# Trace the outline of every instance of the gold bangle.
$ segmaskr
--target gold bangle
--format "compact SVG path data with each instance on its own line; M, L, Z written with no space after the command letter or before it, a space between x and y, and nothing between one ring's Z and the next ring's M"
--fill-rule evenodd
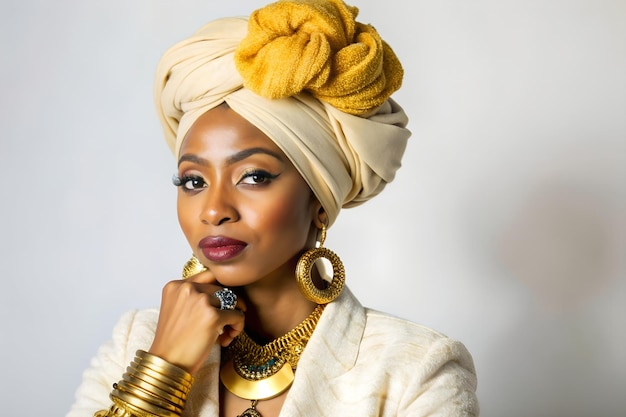
M189 381L184 379L179 378L174 375L162 372L158 369L155 369L150 363L144 362L139 362L137 357L130 364L133 368L144 371L149 370L151 375L155 378L162 380L170 385L175 386L183 386L190 389L193 381Z
M125 414L107 414L107 417L159 417L159 416L145 411L138 408L118 398L111 397L112 402L113 400L113 405L110 410L110 411L114 413L118 413L121 411Z
M143 365L137 363L133 361L130 366L131 370L137 373L143 374L147 375L183 392L188 393L192 386L187 384L160 373L150 368ZM129 371L129 369L126 370Z
M127 373L125 373L122 378L128 383L138 387L144 390L152 393L158 397L165 399L175 404L183 406L187 397L185 394L179 391L175 394L163 389L139 378Z
M102 410L96 413L98 417L180 417L182 413L194 379L192 375L181 368L171 364L163 359L142 350L138 350L134 359L127 368L120 381L113 386L113 391L109 394L114 404L108 411Z
M189 391L187 390L181 390L171 386L164 382L154 378L144 373L138 372L130 368L129 367L124 375L126 375L130 378L143 381L146 383L156 387L170 394L183 399L187 398Z
M129 364L136 369L149 370L151 374L156 378L167 382L172 385L179 385L191 388L192 381L185 380L177 377L171 374L161 372L153 367L152 367L150 363L144 362L139 361L137 357Z
M161 409L171 411L179 414L182 413L182 407L171 403L165 400L158 397L152 393L131 385L126 382L122 380L123 381L119 381L116 387L117 390L131 395L138 399L146 402Z
M136 409L151 416L162 417L180 417L182 412L178 413L165 409L161 408L141 399L136 397L133 395L116 389L112 391L111 396L119 399Z
M131 406L124 402L116 398L112 398L113 404L107 409L100 410L94 413L93 417L158 417L140 410L136 410Z
M118 382L118 387L123 387L121 388L128 392L138 390L142 391L159 400L162 400L174 405L178 406L182 410L185 404L185 400L171 395L166 393L159 389L139 380L134 383L128 380L126 373L122 380Z
M193 378L191 374L182 368L171 363L155 355L149 353L143 350L136 350L136 357L140 359L137 363L141 364L148 363L150 368L165 375L191 383L193 382Z
M105 409L97 411L94 413L93 417L134 417L125 409L120 409L119 407L114 404L109 409Z

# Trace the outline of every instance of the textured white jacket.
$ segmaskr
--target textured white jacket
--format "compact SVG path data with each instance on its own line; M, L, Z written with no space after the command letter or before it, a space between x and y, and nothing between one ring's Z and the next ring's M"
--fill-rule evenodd
M310 417L325 416L341 417L352 416L412 416L478 416L475 370L471 356L462 344L428 328L362 307L346 287L338 299L327 306L299 362L295 379L282 408L281 417L304 416ZM114 328L112 340L101 347L83 376L83 380L76 394L76 401L67 417L92 417L95 411L110 408L109 394L113 383L118 381L133 358L137 349L148 349L153 339L159 310L150 309L126 313ZM187 417L219 417L218 401L220 349L216 346L204 366L195 376L195 382L183 415Z

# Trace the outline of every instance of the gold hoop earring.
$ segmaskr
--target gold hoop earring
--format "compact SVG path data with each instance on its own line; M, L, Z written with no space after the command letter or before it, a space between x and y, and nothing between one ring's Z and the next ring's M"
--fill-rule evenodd
M343 264L338 256L332 251L322 246L326 237L326 226L322 225L321 236L317 247L308 250L299 258L296 268L296 279L303 294L307 299L318 304L328 304L339 296L342 291L345 284L345 272ZM330 262L333 272L332 280L326 289L319 289L314 283L311 274L313 265L321 258L327 259Z
M193 256L185 263L182 272L182 276L184 280L194 275L204 271L207 269L198 259L195 255L191 255Z

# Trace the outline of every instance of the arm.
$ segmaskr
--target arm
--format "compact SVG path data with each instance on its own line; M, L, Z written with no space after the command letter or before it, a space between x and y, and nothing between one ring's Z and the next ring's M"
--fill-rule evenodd
M110 393L128 403L139 403L142 393L131 387L123 390L127 393L118 394L121 388L113 390L113 384L124 385L120 380L131 362L136 362L135 357L136 350L151 351L145 353L161 359L166 367L170 370L176 368L186 374L190 372L195 373L204 361L216 343L227 345L243 328L245 306L242 301L236 310L220 310L217 297L206 297L222 287L214 284L212 275L207 271L184 280L170 281L164 288L160 310L146 310L126 314L115 327L112 340L100 348L90 367L83 375L83 381L76 394L76 401L67 417L92 417L96 411L110 409L112 400ZM155 388L158 384L151 384L140 389L156 407L149 407L153 414L160 414L161 407L154 402L164 398ZM182 397L173 401L178 403L174 414L178 414L184 407L187 393L179 392ZM169 388L178 393L179 384L175 383ZM126 395L136 396L135 400L129 399ZM170 380L173 375L165 374ZM142 372L140 368L132 373Z
M95 411L108 408L111 403L109 396L113 383L117 382L133 356L135 347L129 347L129 341L137 315L137 310L124 314L114 328L112 338L98 349L96 356L91 360L89 368L84 371L82 381L75 395L75 401L66 417L92 417ZM147 342L149 347L150 338Z

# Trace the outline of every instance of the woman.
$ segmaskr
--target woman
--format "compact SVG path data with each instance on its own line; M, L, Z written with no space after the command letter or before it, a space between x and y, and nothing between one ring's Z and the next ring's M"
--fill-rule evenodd
M403 71L397 58L373 27L356 22L357 9L338 0L296 1L273 3L244 18L221 19L208 24L166 52L159 64L155 87L158 113L179 168L173 180L178 189L178 221L194 253L181 278L165 285L160 309L127 313L116 327L111 342L103 346L87 371L69 416L314 416L477 416L474 363L463 345L432 330L363 308L344 285L343 265L335 254L323 246L325 235L342 208L358 205L377 195L396 174L409 134L405 112L389 97L400 87ZM326 272L318 260L327 259L332 267Z

